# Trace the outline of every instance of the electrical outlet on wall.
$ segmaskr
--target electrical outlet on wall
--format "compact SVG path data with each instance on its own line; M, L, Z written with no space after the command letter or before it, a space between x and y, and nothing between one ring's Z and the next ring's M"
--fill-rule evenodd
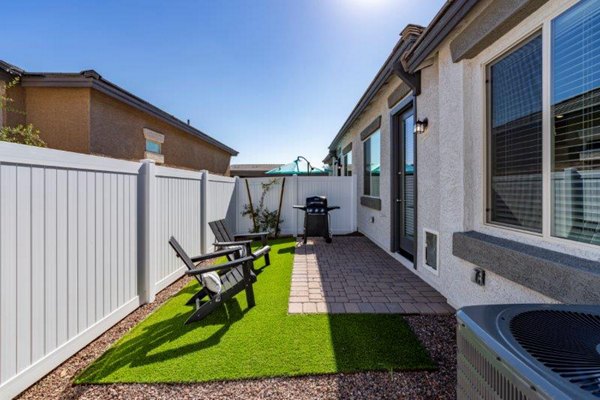
M480 268L474 268L471 278L472 282L473 282L481 286L485 286L485 270L484 270Z

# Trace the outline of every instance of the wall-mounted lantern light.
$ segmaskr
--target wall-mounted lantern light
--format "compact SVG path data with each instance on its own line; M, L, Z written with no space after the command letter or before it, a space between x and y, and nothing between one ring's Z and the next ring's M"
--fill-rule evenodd
M335 156L334 159L334 166L336 169L337 176L339 176L341 175L342 167L342 161L339 157Z
M422 120L418 120L415 122L414 131L415 134L422 134L426 131L428 124L428 120L429 119L425 118Z

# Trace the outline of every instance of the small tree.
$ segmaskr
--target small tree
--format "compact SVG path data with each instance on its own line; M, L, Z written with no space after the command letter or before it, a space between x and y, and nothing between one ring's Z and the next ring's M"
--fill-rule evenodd
M0 141L4 141L42 147L46 147L46 143L40 138L40 131L31 124L24 125L20 124L14 127L6 126L0 127ZM20 79L17 77L8 83L2 82L1 81L0 86L2 90L0 90L0 111L5 110L9 112L20 114L24 114L26 113L13 107L14 100L8 94L8 90L16 86Z
M278 219L278 210L270 211L265 205L265 197L272 187L277 184L277 179L274 178L266 183L261 183L262 189L262 193L258 205L253 209L248 203L243 206L242 216L247 216L253 220L253 227L250 232L256 233L257 232L269 232L270 237L279 237L281 223L283 223L283 219Z

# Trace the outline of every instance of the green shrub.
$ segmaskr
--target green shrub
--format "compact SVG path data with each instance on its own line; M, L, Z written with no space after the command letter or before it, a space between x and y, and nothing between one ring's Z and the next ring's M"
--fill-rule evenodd
M39 137L40 131L31 124L25 125L20 125L13 127L8 126L0 128L0 140L3 141L17 143L34 146L41 147L46 147L46 143Z
M253 227L250 232L254 233L261 232L269 232L269 236L276 238L280 232L280 227L284 220L280 219L278 224L278 210L270 211L264 204L266 195L273 186L277 183L277 179L274 178L266 183L262 183L262 192L260 200L257 206L253 209L248 203L243 206L242 216L247 216L253 220Z
M40 131L31 124L25 125L20 124L14 127L8 126L0 127L0 141L11 142L40 147L46 147L46 143L40 138ZM0 92L0 111L4 110L10 112L24 115L24 112L13 107L14 100L7 94L7 90L16 86L19 81L18 77L8 83L0 82L1 89Z

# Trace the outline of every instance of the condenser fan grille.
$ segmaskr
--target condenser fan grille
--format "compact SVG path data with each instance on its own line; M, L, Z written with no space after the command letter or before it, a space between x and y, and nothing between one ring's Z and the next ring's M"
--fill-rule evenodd
M510 331L517 342L533 357L548 368L582 389L600 398L600 315L557 310L537 310L523 312L512 318L510 322Z

